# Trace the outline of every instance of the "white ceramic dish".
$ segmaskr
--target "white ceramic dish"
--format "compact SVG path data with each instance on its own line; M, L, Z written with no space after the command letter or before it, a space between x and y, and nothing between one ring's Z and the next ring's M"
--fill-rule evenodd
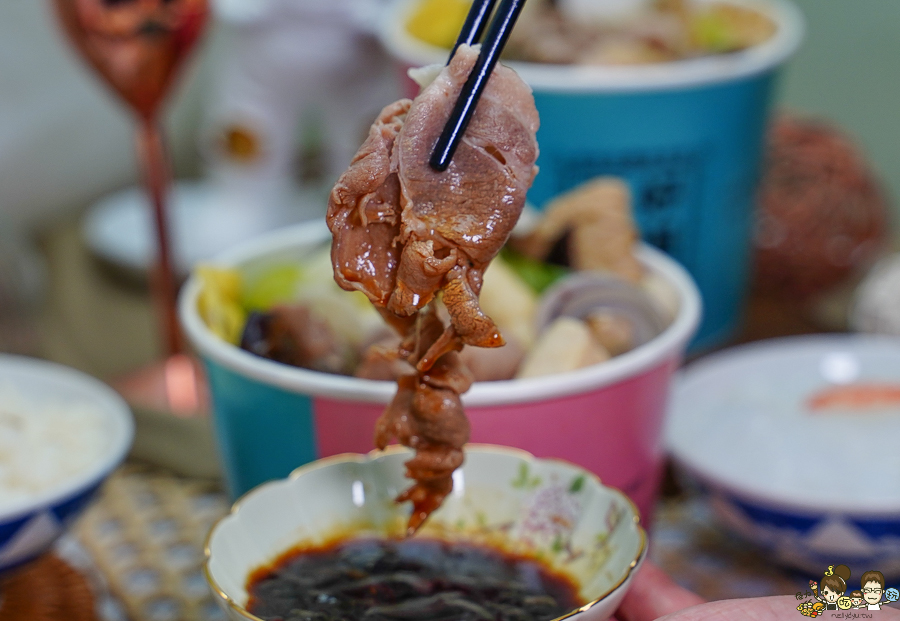
M50 487L36 492L25 499L0 507L0 572L24 563L44 552L82 511L106 477L122 462L131 444L134 433L133 419L128 406L118 394L98 380L68 367L37 359L0 354L0 384L10 384L23 399L50 400L56 403L71 403L93 408L103 419L104 436L100 451L90 466Z
M900 385L900 338L856 335L817 335L779 339L737 347L702 359L686 368L676 383L666 432L667 444L676 462L710 494L715 513L730 529L768 549L776 560L795 567L818 572L837 561L865 571L874 567L886 574L900 575L900 451L896 450L900 429L900 406L854 409L815 410L808 401L822 391L857 384Z
M187 275L193 265L251 237L306 219L320 216L321 197L298 193L288 196L275 196L263 201L258 195L252 201L234 189L207 181L180 181L173 185L169 207L169 214L175 267L180 274ZM82 226L82 235L91 251L108 262L135 274L145 274L156 259L156 243L152 208L142 189L130 187L104 197L89 209Z
M646 553L647 542L634 504L618 490L604 486L596 476L566 462L536 458L521 450L485 445L467 445L465 465L454 473L454 490L421 531L423 535L438 535L444 539L496 543L502 540L509 551L539 553L553 568L569 574L579 585L581 598L588 603L562 617L588 621L604 621L615 611ZM299 468L289 478L258 486L235 504L231 512L212 529L206 547L205 575L217 599L232 620L258 619L245 610L247 577L254 569L267 564L295 545L327 541L337 533L355 532L372 535L396 535L402 532L409 510L408 504L398 505L392 499L409 485L402 465L411 454L401 447L392 447L383 453L336 455Z

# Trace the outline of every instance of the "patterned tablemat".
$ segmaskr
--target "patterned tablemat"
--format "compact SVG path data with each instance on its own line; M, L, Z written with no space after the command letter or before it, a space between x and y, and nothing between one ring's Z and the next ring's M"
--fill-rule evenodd
M735 538L717 527L708 504L698 498L663 501L658 507L650 538L650 558L662 567L680 585L710 600L793 594L808 587L810 576L774 565L763 553L745 542Z
M115 473L104 486L99 499L91 506L75 528L74 534L91 556L108 584L109 591L122 605L129 620L136 621L219 621L226 618L213 599L201 570L205 538L212 525L227 512L229 504L225 495L211 484L177 477L164 472L128 465Z
M110 477L100 496L77 525L74 534L104 578L107 587L131 621L220 621L225 618L212 598L202 574L203 546L208 529L229 510L227 497L213 485L175 476L163 471L128 465ZM699 498L670 499L659 504L650 535L650 557L680 584L709 600L776 595L792 595L807 588L810 576L774 565L758 550L717 528L708 505Z
M709 600L756 597L760 596L801 594L800 601L810 600L811 596L808 592L810 579L821 580L821 575L813 575L774 564L766 554L751 544L733 536L717 526L710 507L702 498L694 496L660 503L650 537L650 557L681 585ZM900 609L900 602L887 605Z

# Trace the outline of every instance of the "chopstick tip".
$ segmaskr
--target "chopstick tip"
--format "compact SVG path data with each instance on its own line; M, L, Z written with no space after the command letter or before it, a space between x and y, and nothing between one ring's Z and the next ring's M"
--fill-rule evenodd
M444 172L448 168L451 158L449 153L445 150L438 150L436 149L429 160L429 164L432 169L437 172Z

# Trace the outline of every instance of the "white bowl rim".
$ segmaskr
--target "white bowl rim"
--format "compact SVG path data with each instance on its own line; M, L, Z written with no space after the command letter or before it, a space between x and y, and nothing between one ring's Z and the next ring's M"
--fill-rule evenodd
M676 317L662 333L646 344L599 364L565 373L535 378L488 382L476 382L463 397L465 407L479 407L541 401L596 390L646 371L681 352L694 332L700 320L701 300L698 289L684 268L660 251L643 244L638 248L641 260L676 289L679 297L679 309ZM298 368L254 355L222 340L206 326L198 312L196 301L200 288L199 279L193 273L179 295L179 315L187 335L199 352L226 368L260 382L290 391L345 400L387 404L396 392L396 382L367 380ZM233 248L210 261L214 265L233 267L253 259L303 244L324 243L330 235L322 220L289 227L258 237Z
M42 359L10 354L0 354L0 379L5 367L10 367L51 382L56 378L66 383L78 385L80 389L92 394L91 399L113 424L106 428L112 435L107 453L90 467L81 473L39 493L0 509L0 524L16 520L43 509L51 508L86 491L93 485L97 484L123 461L131 446L135 430L134 423L130 408L122 397L105 383L87 374L67 366Z
M773 37L757 46L732 54L710 56L644 65L603 66L556 65L522 62L503 62L514 70L535 90L544 92L597 93L649 91L684 89L730 81L763 73L783 63L797 51L804 37L805 26L803 15L794 3L784 0L729 0L730 3L757 8L776 20L778 29ZM414 66L446 60L447 50L422 42L406 32L405 21L399 17L408 13L409 9L417 0L398 0L386 11L380 25L379 32L382 43L394 57Z
M215 522L208 532L203 546L204 554L203 574L210 588L232 611L251 621L264 621L258 617L247 611L230 597L218 584L213 577L209 567L212 554L210 544L217 528L226 520L236 514L244 503L252 502L252 498L262 489L283 484L296 479L309 472L341 463L370 463L382 457L399 453L408 453L411 449L398 445L391 445L383 450L375 449L365 454L351 453L344 453L322 458L296 468L286 478L269 481L248 491L237 499L232 505L229 513ZM560 458L538 458L529 452L519 448L479 443L466 443L465 452L505 453L528 461L555 462L578 468L584 476L594 479L601 489L618 496L630 506L632 511L632 522L640 538L640 546L635 556L625 569L625 573L620 580L599 597L551 621L562 621L591 608L612 595L619 589L635 574L642 564L648 552L648 536L640 520L640 513L634 502L619 489L605 485L596 474Z
M705 484L749 504L776 508L788 513L801 514L841 514L851 517L900 516L900 497L877 503L823 501L818 502L808 498L798 498L786 493L771 492L749 485L745 481L722 475L699 463L693 456L693 451L688 447L679 445L667 432L665 440L667 448L675 463ZM734 346L698 359L677 372L670 411L674 412L674 405L680 386L696 375L701 375L725 361L742 357L750 353L771 351L775 353L783 349L794 349L798 344L809 345L821 344L839 345L846 347L869 343L895 346L900 356L900 336L847 333L828 333L799 335L773 338ZM674 418L674 413L670 413L670 423Z

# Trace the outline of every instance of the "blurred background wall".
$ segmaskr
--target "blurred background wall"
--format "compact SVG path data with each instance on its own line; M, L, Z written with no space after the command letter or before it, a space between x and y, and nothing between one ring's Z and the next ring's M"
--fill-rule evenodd
M806 42L787 68L782 80L780 103L795 110L833 120L853 136L867 153L889 193L896 221L900 215L900 149L900 43L900 2L877 0L857 0L853 2L831 2L819 0L794 0L807 18Z
M110 95L80 59L76 58L60 35L48 0L1 0L0 5L0 226L32 226L51 216L79 210L99 196L133 182L136 176L132 119L122 105ZM196 128L201 117L203 93L208 81L208 67L215 54L215 36L210 36L188 69L187 88L178 88L168 107L167 124L174 165L180 174L189 174L197 169Z
M73 57L59 35L48 2L41 0L3 0L0 4L0 225L36 225L47 217L80 211L93 199L133 181L135 176L131 120L121 106L103 89L79 60ZM782 82L781 105L835 121L857 139L873 161L892 198L900 196L900 110L897 106L900 83L898 76L900 3L886 0L855 0L851 2L796 0L808 19L807 43L790 64ZM170 102L167 122L176 170L182 176L200 172L196 142L210 70L223 37L214 28L192 66L188 88L179 88Z

